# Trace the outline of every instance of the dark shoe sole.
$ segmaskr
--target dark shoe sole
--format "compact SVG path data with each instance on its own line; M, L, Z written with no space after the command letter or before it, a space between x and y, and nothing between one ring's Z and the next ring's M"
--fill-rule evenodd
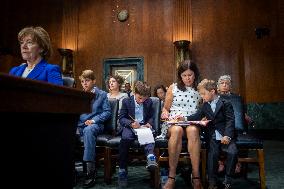
M85 188L89 188L94 186L96 181L95 179L89 179L89 182L86 182L86 180L82 187Z

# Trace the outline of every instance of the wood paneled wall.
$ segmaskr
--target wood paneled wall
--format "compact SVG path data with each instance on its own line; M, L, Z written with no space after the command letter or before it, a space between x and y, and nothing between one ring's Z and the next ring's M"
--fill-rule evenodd
M204 1L192 1L192 23L193 31L192 50L193 57L199 65L203 77L217 79L220 75L229 74L232 76L233 84L233 91L244 96L247 102L284 102L284 96L283 73L284 64L283 59L283 19L283 2L275 0L271 1L259 0L253 0L245 1L233 0L229 1L223 0L206 0ZM266 27L270 29L270 35L260 39L256 39L255 30L258 27Z
M55 64L60 64L60 56L56 49L61 47L62 33L62 0L45 0L39 1L35 0L27 1L7 0L3 0L0 4L0 22L1 26L0 35L0 48L10 49L8 50L12 53L6 57L0 56L0 63L6 66L0 65L0 71L4 72L8 72L9 68L18 65L22 63L19 45L17 37L18 32L23 28L27 26L42 26L50 35L53 48L53 55L48 61ZM9 57L12 55L14 57Z
M79 2L78 50L77 53L76 67L77 75L84 69L92 69L96 71L98 85L101 86L102 82L103 59L107 58L130 57L144 57L144 78L149 84L153 86L158 83L163 83L168 85L173 81L174 61L173 53L172 32L173 1L167 0L158 0L154 1L148 0L143 1L139 0L119 1L90 1ZM117 21L117 13L123 9L129 10L129 19L124 22Z
M144 56L144 78L152 86L159 83L170 85L175 79L175 62L173 41L182 38L189 38L192 58L198 65L203 78L217 79L220 75L231 74L233 81L233 91L244 96L247 102L284 102L283 66L284 56L283 38L284 24L284 3L280 0L250 0L246 1L232 0L205 0L201 1L185 0L86 0L82 1L76 0L51 0L23 2L5 0L1 1L0 12L1 19L0 24L6 27L1 27L0 46L12 49L13 58L19 58L19 49L17 39L17 32L23 27L29 25L41 25L48 31L52 39L54 54L50 60L51 63L60 63L60 57L56 48L70 48L74 50L74 59L76 70L76 79L83 69L92 69L96 71L98 87L102 85L103 61L106 58L129 57ZM255 27L266 27L270 29L270 36L266 36L261 39L256 39ZM123 9L129 10L130 16L126 22L119 22L116 17L117 13ZM0 59L13 65L14 60L8 57ZM0 67L0 71L5 71L9 66Z
M175 2L174 0L174 5L173 10L174 8L173 21L173 41L186 40L192 41L192 23L191 18L192 20L191 11L191 1L187 0L176 0Z

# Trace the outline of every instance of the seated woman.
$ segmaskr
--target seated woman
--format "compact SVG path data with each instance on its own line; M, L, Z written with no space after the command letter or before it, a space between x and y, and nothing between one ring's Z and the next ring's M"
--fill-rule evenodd
M124 79L123 77L119 75L114 75L116 76L110 76L107 81L107 85L109 90L109 93L107 95L108 98L114 98L118 100L119 100L119 110L120 110L122 105L122 101L124 98L128 98L128 95L129 94L120 92L121 91L121 87L124 81Z
M161 103L161 107L163 108L163 106L165 99L167 90L166 89L164 85L157 85L156 87L155 85L154 92L154 97L158 97L160 99Z
M202 99L196 89L198 82L199 76L199 72L197 67L194 63L189 60L184 60L186 61L181 62L178 68L177 73L177 83L172 84L167 91L166 96L165 103L162 112L161 118L170 120L176 117L182 116L183 117L189 116L197 112L197 107ZM199 189L202 187L200 179L199 171L200 157L200 141L199 128L195 126L189 126L185 128L175 125L171 125L168 129L167 135L169 139L168 140L169 168L169 174L168 179L163 189L173 189L175 184L176 169L178 164L179 157L182 147L182 139L184 135L187 137L188 146L187 147L190 154L191 161L192 167L192 183L194 189Z

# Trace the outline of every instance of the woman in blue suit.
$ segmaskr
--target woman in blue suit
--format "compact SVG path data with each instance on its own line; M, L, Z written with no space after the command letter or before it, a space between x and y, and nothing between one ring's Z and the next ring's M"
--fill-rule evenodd
M27 27L23 29L18 33L18 39L20 43L20 47L22 58L27 62L11 69L9 73L12 75L25 78L42 81L58 85L63 85L62 77L60 67L57 65L48 64L47 59L51 56L52 49L49 34L41 27Z

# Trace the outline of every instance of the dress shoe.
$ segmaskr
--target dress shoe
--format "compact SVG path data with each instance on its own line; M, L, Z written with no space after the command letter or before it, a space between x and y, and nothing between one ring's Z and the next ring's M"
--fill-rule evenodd
M89 188L95 185L96 178L97 172L96 170L90 173L87 173L86 177L85 178L84 185L83 183L83 188Z

